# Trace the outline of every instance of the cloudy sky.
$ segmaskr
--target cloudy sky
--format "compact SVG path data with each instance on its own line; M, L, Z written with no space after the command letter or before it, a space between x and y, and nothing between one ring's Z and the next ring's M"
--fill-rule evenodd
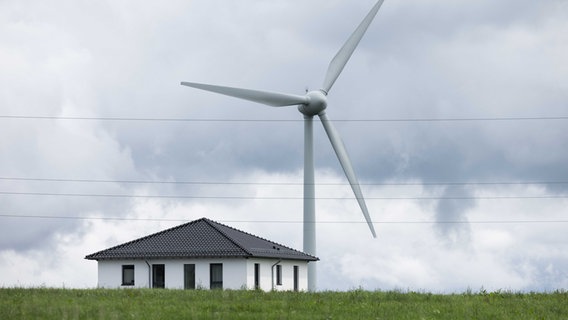
M302 198L303 122L296 108L273 108L180 86L182 80L302 94L321 85L329 61L372 6L375 0L342 1L338 0L174 0L165 2L64 0L4 0L0 2L0 286L44 286L91 288L97 284L96 262L83 259L87 254L195 219L206 217L295 248L302 249ZM561 0L526 1L512 0L386 0L362 42L330 93L328 113L345 141L379 236L373 240L319 122L315 123L316 194L318 257L318 287L323 290L390 289L460 292L468 289L542 291L568 288L568 30L568 2Z

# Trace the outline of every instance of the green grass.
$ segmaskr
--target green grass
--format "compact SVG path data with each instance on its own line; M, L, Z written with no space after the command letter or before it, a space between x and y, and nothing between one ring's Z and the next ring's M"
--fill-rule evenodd
M91 289L83 290L38 288L36 289L5 288L0 290L0 319L568 319L568 292L542 293L483 292L446 295L409 292L371 292L360 290L345 292L321 292L315 293L236 291L215 291L199 290L193 291L138 289L116 290Z

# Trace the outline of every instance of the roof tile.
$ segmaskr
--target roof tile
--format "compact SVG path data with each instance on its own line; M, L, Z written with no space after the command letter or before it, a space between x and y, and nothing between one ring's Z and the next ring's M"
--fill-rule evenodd
M85 259L94 260L125 259L172 258L234 257L252 257L285 259L311 261L319 260L318 258L279 244L205 218L190 222L122 244L86 256Z

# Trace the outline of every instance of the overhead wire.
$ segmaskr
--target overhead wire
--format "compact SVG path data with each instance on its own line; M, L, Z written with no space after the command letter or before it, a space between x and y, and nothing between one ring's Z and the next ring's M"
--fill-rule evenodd
M0 213L0 217L5 218L50 219L81 220L125 221L160 222L188 222L188 219L156 218L143 218L121 217L104 217L90 216L86 217L76 216L52 215L35 215L23 214L21 215ZM376 224L519 224L552 223L568 223L568 220L474 220L470 221L462 220L444 220L436 221L432 220L426 221L397 220L397 221L381 220L372 222ZM305 221L297 220L218 220L218 222L225 223L255 223L278 224L303 224ZM361 221L339 220L335 221L329 220L319 220L310 223L321 224L366 224L366 221Z
M179 181L157 180L141 180L83 179L59 178L37 178L0 176L0 180L10 181L41 182L61 182L84 183L106 183L129 184L161 184L184 185L256 185L279 186L294 186L303 185L303 182L279 182L225 181ZM568 181L474 181L470 182L464 181L459 181L443 182L438 182L368 182L359 183L360 185L373 186L456 186L479 185L553 185L568 184ZM347 182L319 182L315 185L335 186L349 185Z
M398 220L394 221L384 220L377 220L372 223L385 225L390 224L534 224L557 223L568 223L568 220L473 220L469 221L463 220L442 220L438 221L432 220L417 220L413 221L409 220ZM53 215L8 214L0 213L1 218L43 219L81 220L123 221L159 222L188 222L188 219L156 218L143 218L121 217L97 217L93 216L87 217L75 216ZM277 224L303 224L305 221L297 220L218 220L218 222L225 223L254 223ZM366 221L338 220L321 220L310 223L321 224L366 224Z
M125 194L104 194L82 193L63 193L41 192L22 192L0 191L0 195L42 196L78 197L133 198L148 198L171 199L206 199L229 200L300 200L305 197L281 197L235 196L218 196L186 195L147 195ZM563 199L568 198L568 195L541 195L537 196L458 196L454 197L448 196L444 197L436 196L396 197L365 197L366 200L483 200L527 199ZM316 197L312 199L323 200L356 200L356 197Z
M0 115L0 119L42 120L75 120L98 121L126 121L149 122L303 122L303 119L232 119L194 118L165 118L149 117L145 118L141 117L92 117L70 116L42 116L20 115ZM476 121L539 121L562 120L568 120L568 116L534 116L532 117L473 117L469 118L463 117L433 118L395 118L373 119L334 119L333 122L453 122Z

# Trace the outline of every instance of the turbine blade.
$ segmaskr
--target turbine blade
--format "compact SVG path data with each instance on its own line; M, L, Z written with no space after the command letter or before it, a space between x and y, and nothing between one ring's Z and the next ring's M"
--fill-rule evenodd
M359 43L371 23L376 15L384 0L379 0L348 39L332 60L329 65L325 80L322 88L327 94L337 79Z
M335 152L345 173L368 225L374 238L376 238L376 233L372 222L356 176L353 169L349 158L342 140L333 125L327 117L325 113L321 113L319 116Z
M205 84L188 82L181 82L182 85L199 89L238 98L276 107L297 105L301 104L305 104L308 102L308 98L304 96L290 94L278 93L263 91L230 87Z

